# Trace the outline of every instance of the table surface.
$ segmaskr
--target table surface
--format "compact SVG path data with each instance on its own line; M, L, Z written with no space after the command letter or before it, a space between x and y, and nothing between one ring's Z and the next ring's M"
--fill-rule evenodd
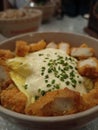
M73 18L66 16L65 15L64 19L60 20L55 19L57 18L50 19L52 20L47 23L42 24L38 31L39 32L45 32L43 31L50 32L71 32L83 34L88 35L84 32L84 28L87 27L88 21L88 20L83 18L80 16L75 17ZM19 127L15 125L14 125L10 122L9 121L5 121L1 116L0 119L0 130L21 130L23 129ZM82 128L78 129L81 130L98 130L98 119L95 119L95 120L91 122L86 126ZM2 41L8 38L5 37L1 35L3 34L0 34L0 41ZM28 128L24 129L22 130L31 130Z

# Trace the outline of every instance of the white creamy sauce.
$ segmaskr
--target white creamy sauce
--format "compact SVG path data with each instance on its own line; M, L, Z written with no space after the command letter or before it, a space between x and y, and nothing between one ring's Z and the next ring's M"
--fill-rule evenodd
M46 92L60 89L64 89L66 87L72 90L80 92L80 94L86 93L86 91L84 85L83 86L84 78L78 73L77 68L77 60L74 58L69 56L63 51L58 49L48 48L37 52L31 53L26 56L26 62L29 66L31 71L31 73L26 79L25 84L27 87L26 91L31 95L35 97L40 96L45 94Z

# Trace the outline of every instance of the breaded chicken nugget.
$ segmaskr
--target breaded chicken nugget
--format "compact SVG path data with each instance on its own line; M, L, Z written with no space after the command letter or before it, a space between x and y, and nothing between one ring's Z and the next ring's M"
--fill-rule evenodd
M24 113L25 105L26 107L27 97L14 86L13 85L12 83L8 88L2 91L0 95L1 105L4 107L9 109L20 113Z
M79 104L82 104L82 100L80 94L78 92L72 91L67 88L63 89L61 89L56 91L50 92L49 92L44 96L40 97L36 102L32 104L28 107L27 107L25 111L27 115L28 114L30 115L45 116L54 116L68 114L74 113L80 110L80 106L82 106Z
M40 50L45 48L46 46L46 42L43 40L42 40L37 43L33 43L28 46L30 47L29 52L32 52Z
M56 49L57 48L57 44L53 42L52 42L48 43L49 44L45 47L48 48L55 48Z
M58 44L58 49L64 50L63 51L67 54L71 53L70 52L70 45L67 43L62 42Z
M98 59L94 57L92 57L84 60L80 60L78 63L78 70L81 75L86 76L91 78L95 78L98 77Z
M88 94L84 94L83 97L84 101L87 105L86 104L87 108L88 109L97 105L98 105L98 88L94 88L96 89L92 89Z
M79 59L83 59L91 57L95 55L95 53L94 49L86 46L86 44L83 44L79 47L73 47L71 50L71 56L75 57Z
M14 82L10 79L6 79L8 80L2 80L2 83L0 85L1 90L4 90L8 88L10 84L11 84Z
M94 88L96 88L97 90L98 86L98 79L97 77L94 81Z
M14 53L9 50L6 50L0 49L0 59L5 60L6 59L13 58L14 57Z
M85 43L84 43L80 45L80 47L85 48L87 48L89 46Z

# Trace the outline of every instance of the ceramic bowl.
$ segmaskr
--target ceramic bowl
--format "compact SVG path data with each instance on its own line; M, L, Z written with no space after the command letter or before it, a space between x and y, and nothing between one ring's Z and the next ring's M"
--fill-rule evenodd
M24 10L25 16L20 16L22 17L17 16L15 17L13 12L17 11L15 10L17 9L10 9L9 14L12 17L6 18L8 17L1 17L2 15L4 16L5 11L0 12L0 33L4 35L6 37L10 37L21 34L29 32L33 32L38 30L41 24L42 20L42 12L40 10L36 9L30 10L32 9L23 9L17 10L19 13L20 15Z
M37 5L34 7L32 8L37 9L42 11L42 23L49 22L52 18L55 12L55 5L51 3L50 4L42 5Z
M17 113L9 110L0 106L0 116L4 117L3 118L8 120L15 124L20 125L23 127L27 127L31 129L38 130L58 130L67 130L79 128L86 125L87 124L93 120L98 116L98 106L92 108L83 112L78 113L70 115L51 117L44 117L30 116L22 114ZM9 49L13 50L15 46L15 44L14 44L16 40L25 40L29 42L35 42L44 39L49 42L52 41L56 42L65 41L69 43L73 46L78 46L82 43L86 43L94 48L96 52L96 56L98 56L98 40L90 37L78 34L67 33L51 32L45 32L43 33L31 33L11 38L5 41L1 42L0 47L0 48ZM3 76L1 70L0 73L0 77L2 77Z

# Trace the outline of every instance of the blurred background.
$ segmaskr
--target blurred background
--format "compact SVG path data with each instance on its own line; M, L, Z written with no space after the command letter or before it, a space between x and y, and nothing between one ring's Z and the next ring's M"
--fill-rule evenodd
M11 10L17 9L17 10L29 8L32 9L37 9L41 11L42 13L42 21L40 25L37 29L33 30L28 29L31 31L60 31L80 33L92 36L96 38L98 37L98 16L98 6L97 2L98 0L1 0L0 7L0 12L6 12L6 14L0 15L0 20L5 17L6 21L8 20L8 15L10 19L12 19L11 12L8 14L7 15L7 10ZM2 24L0 23L2 26L0 30L1 35L5 36L6 37L10 37L14 35L11 35L9 36L5 34L9 32L4 32L3 34L2 28L4 29ZM23 33L26 33L26 30L25 32L21 30L19 31ZM27 32L29 32L28 30ZM7 22L6 23L7 25Z

